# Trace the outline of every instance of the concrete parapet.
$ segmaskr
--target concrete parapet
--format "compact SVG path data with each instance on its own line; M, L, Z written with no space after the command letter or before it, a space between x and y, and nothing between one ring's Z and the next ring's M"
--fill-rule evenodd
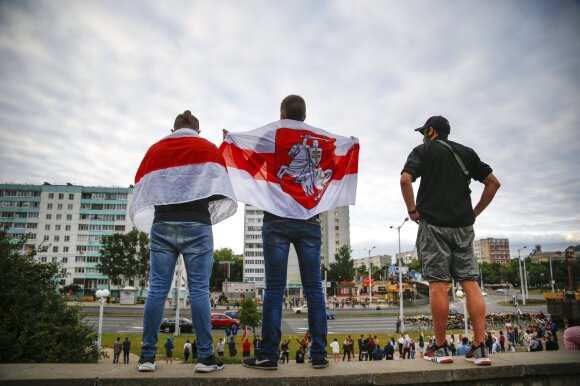
M524 386L559 385L578 385L580 377L580 351L560 351L545 352L493 354L493 366L479 367L458 356L453 364L438 364L420 359L412 360L353 362L332 362L327 369L313 369L310 365L292 363L279 366L278 371L264 371L246 368L241 365L227 365L222 371L206 374L193 374L193 365L176 363L172 365L158 362L156 371L152 373L138 373L135 363L129 365L93 364L0 364L0 385L7 385L110 386L130 385L134 386L157 385L178 386L182 385L219 386L236 385L259 386L289 386L293 385L308 386L373 385L459 385L480 386L513 385Z

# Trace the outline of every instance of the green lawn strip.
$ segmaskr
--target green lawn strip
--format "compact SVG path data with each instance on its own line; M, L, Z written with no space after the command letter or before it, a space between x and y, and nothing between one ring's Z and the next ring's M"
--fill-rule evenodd
M113 344L117 337L120 337L122 342L127 336L131 341L131 353L140 356L141 334L119 334L107 333L102 335L102 344L104 348L112 348ZM188 338L192 342L195 336L191 334L182 334L174 338L174 346L173 359L176 364L182 363L183 357L183 346ZM240 364L243 357L242 354L242 347L241 334L235 338L236 343L237 355L231 358L226 344L223 360L226 364ZM302 339L303 334L283 334L282 339L290 339L290 359L293 360L300 343L296 341ZM388 342L392 336L396 341L400 334L393 333L387 333L383 332L362 333L363 337L366 338L370 335L378 337L381 348ZM165 352L164 345L168 337L173 337L173 334L160 333L159 336L156 360L161 361L165 359ZM336 338L339 343L342 356L342 344L348 333L342 333L340 334L329 334L327 338L327 352L329 357L333 354L329 346L332 341ZM214 351L219 338L226 338L224 331L214 330L212 335ZM411 338L418 342L421 332L407 328L406 332ZM357 339L362 334L359 332L354 332L350 334L355 343L355 351L358 355ZM434 334L433 330L424 330L423 334L427 345L429 336ZM454 333L457 337L463 330L447 330L448 334ZM252 334L248 333L247 337L251 343L254 338ZM254 351L252 346L251 355L253 356ZM112 357L104 361L112 361ZM190 356L190 364L192 360Z

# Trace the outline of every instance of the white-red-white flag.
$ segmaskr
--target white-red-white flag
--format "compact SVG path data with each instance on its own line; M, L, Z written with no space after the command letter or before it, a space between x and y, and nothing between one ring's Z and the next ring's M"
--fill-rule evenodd
M219 195L225 198L209 202L209 210L213 225L233 215L237 209L237 202L227 172L225 161L214 144L200 137L193 129L180 129L167 136L149 148L136 174L133 198L129 208L129 213L134 225L140 230L149 233L152 225L154 213L154 206L184 203Z
M357 138L339 136L295 120L286 119L270 123L260 128L245 132L228 133L219 150L224 157L236 197L240 201L282 217L298 219L306 219L325 211L355 203L357 182L359 143Z

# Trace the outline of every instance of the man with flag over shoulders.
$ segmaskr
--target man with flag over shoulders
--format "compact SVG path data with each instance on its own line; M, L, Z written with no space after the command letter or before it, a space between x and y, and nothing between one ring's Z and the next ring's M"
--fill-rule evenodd
M402 193L410 218L419 224L416 245L423 272L423 277L430 282L431 307L435 333L435 341L423 358L434 362L443 363L453 362L445 337L449 306L448 295L448 283L453 279L459 282L466 294L468 311L473 324L474 336L474 343L465 358L479 365L490 365L489 353L485 345L485 321L486 313L485 302L478 284L479 271L473 250L474 231L473 226L476 218L491 202L500 186L489 165L483 163L472 149L446 139L451 130L448 120L441 116L435 116L428 119L424 125L416 130L422 134L424 143L413 149L406 162L402 172L400 181ZM484 184L484 188L480 199L476 206L472 207L469 185L472 178ZM419 176L421 178L416 205L412 184Z
M241 201L264 210L262 233L266 284L263 303L262 344L258 356L242 360L245 367L275 371L280 357L278 349L281 338L281 326L282 306L287 277L287 269L290 244L294 245L298 258L301 279L307 301L309 330L312 337L311 355L313 368L326 368L329 363L326 352L327 338L326 304L322 289L320 252L321 246L321 231L319 213L341 206L351 205L355 203L359 147L357 138L339 136L305 124L306 110L304 98L292 94L282 101L280 109L280 120L249 132L229 133L224 130L224 141L220 148L228 167L228 171L237 198Z
M134 197L129 210L132 221L139 230L150 233L150 266L149 289L144 314L143 342L139 364L139 371L154 371L159 329L166 299L172 283L176 262L181 253L186 268L193 326L196 333L198 361L195 368L195 372L210 372L224 368L222 361L214 356L211 332L209 293L209 283L213 261L213 243L212 226L236 213L237 205L224 160L215 145L200 137L199 121L188 110L176 117L172 133L150 147L141 163L135 178Z

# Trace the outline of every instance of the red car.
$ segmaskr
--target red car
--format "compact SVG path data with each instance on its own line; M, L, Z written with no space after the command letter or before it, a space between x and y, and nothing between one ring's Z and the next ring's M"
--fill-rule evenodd
M231 328L234 326L240 327L240 324L239 320L232 318L229 316L225 314L217 313L212 313L211 316L211 322L212 328Z

